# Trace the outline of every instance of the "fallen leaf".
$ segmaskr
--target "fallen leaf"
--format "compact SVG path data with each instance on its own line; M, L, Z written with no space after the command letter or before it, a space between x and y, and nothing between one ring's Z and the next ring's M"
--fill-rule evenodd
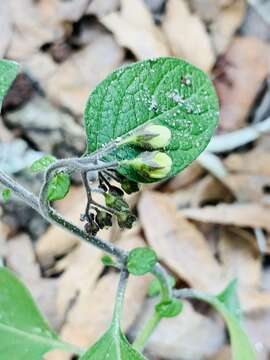
M187 4L182 0L168 0L166 7L166 13L163 22L162 27L167 38L171 49L174 56L181 57L205 71L210 71L215 61L215 56L211 45L211 41L204 25L198 16L191 13L188 8Z
M13 33L10 45L7 54L8 57L18 61L22 61L30 57L39 50L44 43L49 43L61 38L64 34L64 28L60 22L54 11L55 9L52 1L43 0L38 2L34 2L31 0L9 0L11 11L11 15L13 26Z
M99 19L103 25L107 27L115 36L117 41L120 45L129 49L133 52L138 59L153 58L161 56L169 56L169 51L166 42L160 29L155 25L150 12L142 0L121 0L121 12L114 12Z
M230 172L237 173L247 174L257 176L270 176L270 168L266 165L270 160L270 152L266 149L262 149L259 147L244 153L232 153L226 158L224 162L227 168Z
M222 130L233 130L243 126L245 124L247 116L263 81L266 77L268 73L270 65L270 49L269 45L256 38L248 37L236 37L229 48L227 52L219 62L216 68L216 78L214 81L220 100L221 108L221 119L220 126Z
M3 58L5 55L12 37L12 27L11 14L9 2L8 0L2 0L0 3L0 23L1 27L0 44L0 58Z
M268 189L270 189L270 176L249 175L243 174L235 174L226 176L223 180L226 184L236 196L239 202L255 202L262 203L265 205L270 205L270 197L268 193Z
M219 12L214 19L213 23L210 25L210 29L211 35L215 50L218 55L223 54L227 49L235 33L240 26L244 19L245 14L246 10L246 0L236 0L231 2L228 6L221 7Z
M270 211L270 206L269 208L256 203L252 203L242 204L238 203L230 204L225 204L221 203L216 206L208 206L201 208L195 208L185 209L180 212L189 219L201 222L220 224L227 225L233 225L243 227L250 227L252 228L261 227L269 231L270 231L270 225L269 221Z
M229 279L238 278L238 285L241 292L241 287L250 287L257 288L260 286L261 276L261 259L258 250L253 244L248 241L246 237L241 236L241 231L237 232L237 228L232 230L228 228L221 228L218 246L219 257L224 267Z
M43 84L45 90L47 94L52 101L71 110L75 114L80 116L83 112L84 106L89 95L92 89L102 80L115 68L119 66L123 61L124 51L116 43L110 34L105 34L101 32L99 36L97 36L93 42L81 50L75 53L63 63L59 65L54 73Z
M117 9L120 5L120 0L109 0L111 1L105 0L95 0L91 1L88 7L87 12L88 14L95 15L99 17L101 17L112 12L117 10Z
M153 249L157 252L159 259L163 262L182 279L189 283L192 287L211 292L216 292L224 286L224 278L222 270L211 251L210 247L203 235L197 230L195 226L186 220L176 209L172 204L169 198L164 195L152 192L147 192L143 194L139 204L139 210L140 218L147 240ZM198 271L198 264L203 264L203 271Z
M170 180L162 189L167 192L173 192L178 190L181 188L186 187L191 184L195 181L204 173L204 169L202 168L198 162L194 161L191 165L187 167L182 171Z

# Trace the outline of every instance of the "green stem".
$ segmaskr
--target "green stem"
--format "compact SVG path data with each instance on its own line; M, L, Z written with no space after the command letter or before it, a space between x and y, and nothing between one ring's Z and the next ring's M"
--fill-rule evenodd
M144 348L148 340L160 322L162 318L155 310L153 314L144 327L139 333L133 344L133 347L140 351ZM170 300L172 297L172 290L169 279L169 276L166 270L165 270L158 262L153 269L152 273L159 281L161 289L161 302Z
M120 278L118 287L117 292L116 299L113 316L113 320L112 322L117 329L119 329L120 325L121 317L123 308L124 296L126 288L129 275L128 271L124 269L122 269L120 274Z
M158 325L161 319L160 315L156 312L154 312L154 313L143 329L139 334L135 341L134 340L133 346L136 350L140 351L143 350L143 349L149 338L152 334Z

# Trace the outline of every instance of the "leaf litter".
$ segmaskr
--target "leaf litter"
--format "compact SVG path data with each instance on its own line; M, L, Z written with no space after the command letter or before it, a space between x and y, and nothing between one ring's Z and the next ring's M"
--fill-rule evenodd
M0 123L0 147L13 154L10 163L2 150L0 164L35 189L40 180L38 176L31 180L26 168L45 151L57 156L66 157L80 154L84 148L82 121L83 108L90 90L116 67L149 57L174 56L183 58L207 71L215 83L221 106L221 121L217 135L207 150L214 152L220 167L226 170L219 178L212 160L209 167L198 161L166 183L145 187L129 201L138 211L138 221L134 230L122 232L116 227L101 234L105 239L119 242L126 248L149 245L155 249L164 266L176 277L177 287L189 286L214 293L223 288L233 277L238 276L240 298L244 314L244 324L256 348L258 359L267 359L270 353L269 335L270 301L269 270L270 236L269 216L270 170L269 121L270 109L267 94L267 79L269 75L269 36L267 25L257 30L258 20L263 23L264 11L262 1L250 1L252 8L243 0L222 0L216 1L184 0L135 0L51 1L13 0L1 2L0 9L1 38L0 51L1 56L22 62L22 72L31 78L36 85L28 98L17 83L13 89L19 101L13 110L6 108ZM54 329L60 330L65 339L84 346L94 342L109 324L117 279L115 272L104 268L100 260L102 254L87 244L82 244L72 235L51 225L40 237L32 238L41 224L38 215L21 229L2 222L12 218L6 205L1 205L0 240L0 258L25 281ZM231 358L223 324L211 310L196 303L186 303L183 314L174 319L164 320L151 340L145 354L152 360L200 359L222 360ZM134 336L139 325L149 314L149 300L146 295L150 277L131 279L126 302L124 329L128 335ZM59 211L81 226L79 215L83 210L85 195L78 178L74 178L69 197L57 204ZM66 360L72 357L59 351L45 355L47 360ZM49 108L50 134L43 112ZM259 247L258 234L263 237L264 247Z

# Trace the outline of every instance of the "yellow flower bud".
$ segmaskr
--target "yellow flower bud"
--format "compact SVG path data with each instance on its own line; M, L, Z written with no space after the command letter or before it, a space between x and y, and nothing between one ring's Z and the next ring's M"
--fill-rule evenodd
M121 143L124 144L129 143L145 149L161 149L168 145L170 141L171 137L171 132L169 128L165 126L152 124L153 125L148 125L144 127L137 132L126 139Z
M166 177L170 173L172 165L172 161L170 157L166 153L155 151L153 152L144 152L140 154L137 158L130 160L124 161L124 163L132 167L145 178L156 179L158 180Z

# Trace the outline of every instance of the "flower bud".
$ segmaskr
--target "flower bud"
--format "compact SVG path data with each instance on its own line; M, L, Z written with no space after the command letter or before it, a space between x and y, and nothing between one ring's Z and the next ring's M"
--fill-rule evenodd
M119 196L114 195L110 193L104 193L105 200L106 206L107 206L114 209L118 211L124 211L128 209L129 207L125 200L124 200Z
M134 221L136 221L136 218L131 212L127 211L122 211L124 212L119 212L117 215L117 221L120 228L127 228L131 229Z
M170 157L165 153L156 151L154 152L144 152L140 154L137 158L131 160L125 161L125 164L132 166L134 169L144 177L152 179L161 179L167 176L171 170L172 165L172 161Z
M112 215L105 211L100 210L96 209L96 213L95 220L98 225L100 228L101 229L108 226L112 226Z
M161 149L168 145L170 141L171 137L171 133L170 129L165 126L152 124L153 125L148 125L144 127L137 132L126 139L123 143L127 143L135 145L145 149Z

